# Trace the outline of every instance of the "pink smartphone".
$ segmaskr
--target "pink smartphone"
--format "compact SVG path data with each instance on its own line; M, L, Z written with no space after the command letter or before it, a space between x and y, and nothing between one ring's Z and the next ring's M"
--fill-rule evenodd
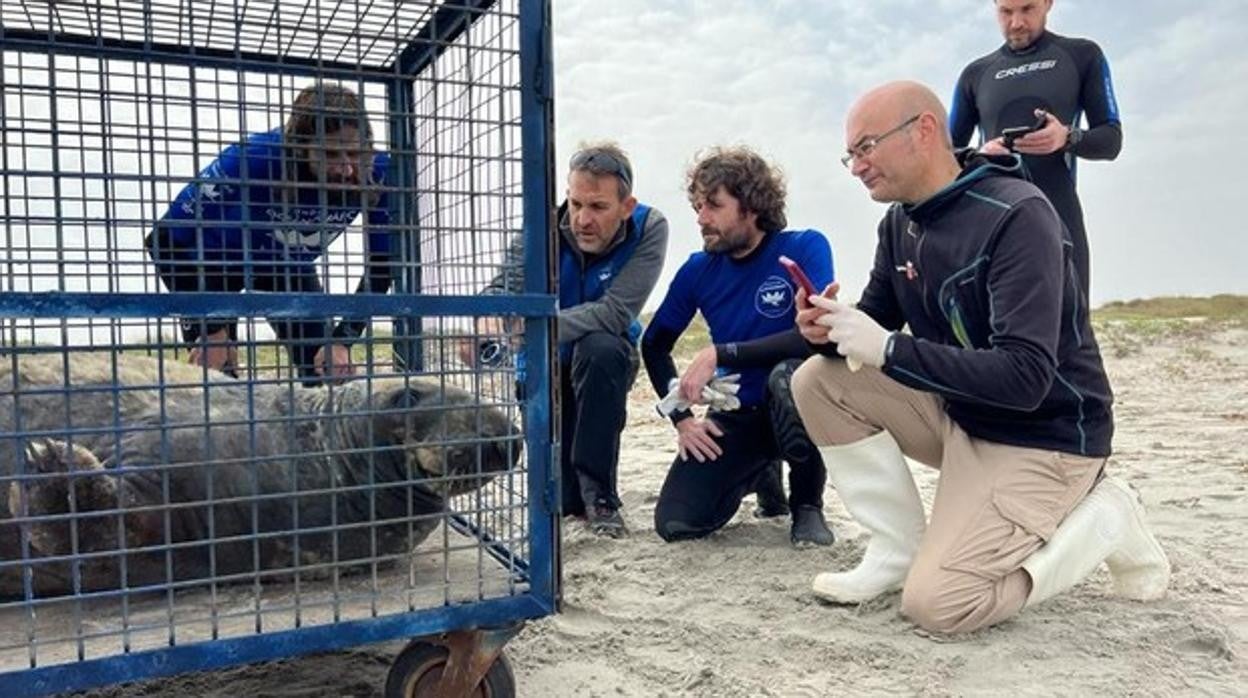
M794 282L800 287L806 291L808 297L818 295L819 291L814 286L809 278L795 261L785 256L781 255L778 260L785 268Z
M806 290L808 297L819 295L813 284L798 264L786 256L781 255L778 260L788 272L793 280L802 288ZM847 365L851 372L857 372L863 365L859 361L850 357L846 358ZM834 282L830 294L834 299L838 288Z

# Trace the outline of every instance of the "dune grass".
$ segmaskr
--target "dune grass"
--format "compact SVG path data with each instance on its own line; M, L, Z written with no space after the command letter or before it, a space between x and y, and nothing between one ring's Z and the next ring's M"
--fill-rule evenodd
M1208 297L1160 297L1107 303L1094 311L1094 318L1100 322L1121 321L1187 320L1198 319L1241 326L1248 322L1248 296L1224 294Z
M1094 327L1104 354L1119 358L1135 354L1151 343L1166 337L1179 337L1189 342L1195 351L1199 340L1221 330L1248 328L1248 296L1223 294L1210 297L1161 297L1107 303L1093 312Z

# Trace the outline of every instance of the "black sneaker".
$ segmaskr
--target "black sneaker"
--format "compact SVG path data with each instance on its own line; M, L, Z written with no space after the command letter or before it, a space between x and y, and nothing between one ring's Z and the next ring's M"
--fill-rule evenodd
M831 545L834 541L834 534L827 525L822 509L812 505L799 505L793 512L793 518L791 530L791 541L796 547L825 546Z
M590 530L597 535L612 538L620 538L626 536L628 532L623 517L618 509L604 504L596 504L587 510L587 519Z
M757 477L754 484L754 491L756 495L757 506L753 513L756 518L771 518L788 515L790 511L784 492L781 474L781 465L779 461L774 461L765 468Z

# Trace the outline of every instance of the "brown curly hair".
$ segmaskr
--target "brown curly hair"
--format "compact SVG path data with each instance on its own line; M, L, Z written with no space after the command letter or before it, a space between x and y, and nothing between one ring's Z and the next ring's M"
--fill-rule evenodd
M753 150L745 146L730 147L715 147L700 154L686 173L687 195L692 204L698 197L711 194L722 186L727 193L739 200L743 213L756 213L758 228L768 233L783 230L786 226L786 185L780 168L769 164Z

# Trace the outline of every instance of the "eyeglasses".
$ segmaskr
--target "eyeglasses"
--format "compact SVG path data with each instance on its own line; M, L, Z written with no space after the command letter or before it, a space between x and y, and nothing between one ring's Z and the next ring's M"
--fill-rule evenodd
M596 175L613 175L619 177L625 186L625 190L631 190L633 179L632 168L607 152L601 150L587 149L575 153L569 162L571 171L587 171Z
M848 150L845 155L839 159L845 168L850 168L854 161L870 156L876 147L888 137L901 131L915 122L920 118L921 114L916 114L895 127L878 136L867 138Z

